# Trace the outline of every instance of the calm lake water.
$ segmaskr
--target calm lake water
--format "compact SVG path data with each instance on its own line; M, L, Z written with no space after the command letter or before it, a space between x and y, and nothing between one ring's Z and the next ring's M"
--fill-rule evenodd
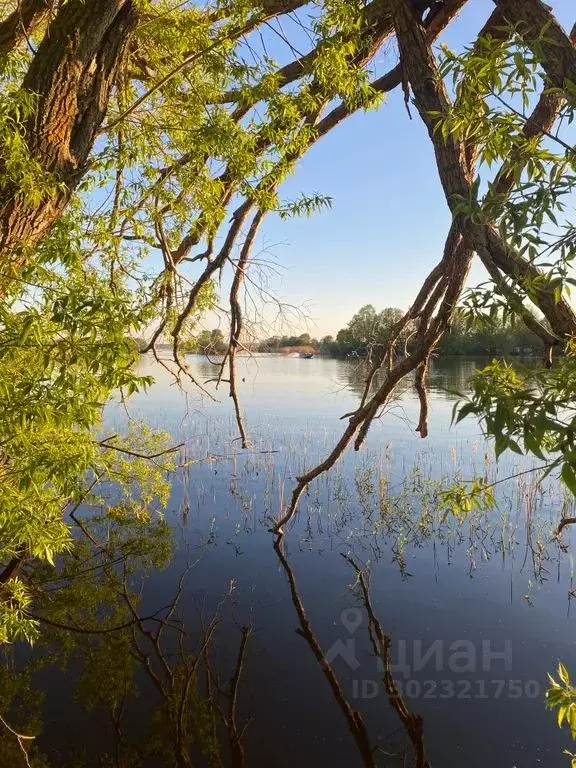
M498 508L460 521L438 503L438 484L485 475L492 483L532 466L516 455L496 463L474 420L450 427L452 408L476 365L473 361L437 361L432 370L430 436L422 441L415 431L419 402L409 385L372 429L365 447L357 454L350 451L330 474L317 480L304 496L278 553L268 527L291 492L296 475L324 456L342 429L341 416L356 406L363 373L352 363L318 358L262 357L239 360L240 391L251 447L240 449L230 399L221 391L218 402L180 391L159 364L144 359L141 372L155 375L155 387L129 401L127 412L187 444L180 460L194 460L174 478L167 514L177 547L168 567L148 573L142 584L141 614L149 616L170 603L182 584L177 611L192 647L201 648L216 610L220 619L210 638L210 661L222 681L222 720L217 730L229 737L231 688L240 655L242 662L234 712L242 748L225 747L219 764L255 766L361 766L367 764L360 741L367 736L376 766L413 766L409 736L383 680L384 667L371 646L368 613L351 560L369 571L372 608L390 642L392 674L408 710L422 717L425 749L433 768L525 768L567 766L571 739L543 704L546 676L561 658L576 675L576 616L571 609L573 560L569 528L560 547L550 535L565 503L562 490L553 483L538 485L529 473L494 486ZM74 679L82 674L83 659L71 655L69 665L48 664L32 677L30 695L42 692L40 749L50 766L164 765L163 760L115 751L118 729L96 703L79 694ZM160 697L150 677L138 670L134 676L139 694L127 715L122 735L144 745L153 737L149 718ZM106 413L107 430L120 432L128 418L123 404L111 404ZM199 357L188 359L199 381L213 379L214 367ZM99 661L102 684L123 672L104 658ZM191 765L219 765L193 745ZM363 727L350 727L350 711L361 713ZM167 651L168 663L178 655L177 641Z

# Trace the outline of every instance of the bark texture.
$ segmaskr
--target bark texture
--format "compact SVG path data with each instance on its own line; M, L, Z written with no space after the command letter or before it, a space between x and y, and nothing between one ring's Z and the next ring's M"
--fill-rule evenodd
M62 213L72 193L88 169L88 158L106 113L109 100L126 49L130 34L136 23L136 13L132 0L70 0L59 11L51 23L22 83L23 89L36 95L37 103L34 112L25 129L26 142L31 155L53 182L54 191L33 202L16 187L5 186L0 192L0 245L3 265L18 271L26 262L35 245Z
M37 27L45 20L51 7L55 5L55 1L45 0L21 0L15 10L5 19L0 24L0 57L4 57L10 53L32 34Z

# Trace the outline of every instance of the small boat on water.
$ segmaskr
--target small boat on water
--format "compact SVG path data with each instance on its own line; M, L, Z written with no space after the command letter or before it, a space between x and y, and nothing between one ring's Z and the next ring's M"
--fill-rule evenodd
M299 357L303 359L311 359L314 357L314 353L306 352L300 352Z

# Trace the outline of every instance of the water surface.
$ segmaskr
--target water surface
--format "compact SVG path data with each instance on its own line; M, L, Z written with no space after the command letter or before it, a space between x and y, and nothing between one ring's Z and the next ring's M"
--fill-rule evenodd
M464 523L438 509L435 483L484 475L493 483L530 466L516 455L497 463L472 419L450 428L452 407L477 364L473 361L435 361L431 377L430 437L422 441L415 432L419 403L410 385L404 387L388 411L372 427L365 447L357 454L350 451L329 475L321 478L306 493L278 552L268 528L290 493L297 475L325 456L344 426L339 417L356 407L364 374L354 363L319 358L310 360L281 356L239 360L240 393L252 445L240 449L231 401L222 390L216 403L192 390L185 395L153 360L143 360L142 371L157 377L152 390L129 401L128 415L171 432L189 462L174 479L166 516L178 545L168 567L150 572L143 583L141 613L146 616L171 602L187 567L177 610L191 648L201 647L216 610L220 618L210 643L211 662L222 682L222 717L217 730L225 745L218 760L194 744L192 765L305 766L361 766L367 764L359 735L368 737L374 766L413 765L410 737L383 682L384 670L370 643L368 613L352 562L369 573L372 608L390 641L392 672L407 709L422 718L426 754L434 768L502 768L568 765L562 750L571 746L568 732L559 730L543 703L547 672L554 671L559 658L575 669L574 617L570 611L572 563L569 529L560 548L550 537L564 502L562 491L550 482L539 487L529 474L496 485L497 510L475 513ZM119 729L98 704L90 711L73 681L83 670L83 660L72 653L67 670L50 664L33 676L32 690L43 690L39 747L50 765L164 765L163 759L118 749ZM152 738L150 717L162 696L141 668L135 674L138 699L129 697L121 737L143 745ZM244 634L248 637L243 651L235 714L242 731L240 751L229 738L229 694ZM107 430L121 431L129 418L123 405L112 404L106 412ZM190 366L200 382L214 378L214 367L206 360L190 356ZM111 660L99 658L102 687L109 676L125 674ZM349 712L362 714L360 734L350 727ZM176 640L167 640L169 662L179 654ZM331 663L328 673L317 649ZM195 681L203 691L204 678Z

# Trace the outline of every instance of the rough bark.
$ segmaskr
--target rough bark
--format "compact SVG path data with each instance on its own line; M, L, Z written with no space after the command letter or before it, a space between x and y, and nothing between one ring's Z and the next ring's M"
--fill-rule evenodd
M576 105L576 92L566 88L567 81L576 85L576 51L568 35L556 19L551 8L540 0L496 0L497 6L501 9L506 20L514 25L526 43L537 53L551 85L557 88L566 89L566 96L572 105Z
M0 192L0 244L3 266L18 271L25 263L35 245L62 213L72 193L88 169L88 158L105 115L110 97L130 34L136 22L136 13L132 0L71 0L62 7L51 23L23 81L22 88L36 95L37 103L34 112L25 130L28 149L52 183L53 191L44 195L40 201L31 202L17 187L5 186Z
M427 129L434 148L438 172L449 208L454 212L462 198L468 198L472 179L468 168L465 147L463 142L451 135L444 137L436 129L438 119L448 116L451 105L445 86L423 29L407 0L394 0L394 21L397 35L404 81L412 87L414 102Z
M50 9L55 3L48 0L21 0L15 10L4 20L0 24L0 57L5 57L10 53L32 34L37 27L44 21Z

